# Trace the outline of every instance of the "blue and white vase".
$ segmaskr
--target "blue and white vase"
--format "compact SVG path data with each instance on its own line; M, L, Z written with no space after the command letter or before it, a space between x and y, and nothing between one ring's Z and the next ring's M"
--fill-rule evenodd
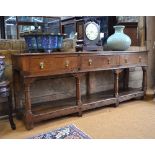
M123 51L127 50L130 46L131 45L131 41L130 37L123 32L123 31L125 27L126 26L120 25L116 25L118 26L113 26L115 30L115 33L110 36L107 41L107 45L109 49L116 51Z
M1 81L4 73L5 67L4 59L5 57L4 56L0 56L0 81Z

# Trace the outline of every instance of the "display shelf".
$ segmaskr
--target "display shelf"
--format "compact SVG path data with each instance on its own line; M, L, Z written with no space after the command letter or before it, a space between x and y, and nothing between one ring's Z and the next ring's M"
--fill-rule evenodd
M48 118L54 118L60 116L66 115L79 112L79 109L76 103L76 98L70 98L68 99L58 100L42 103L33 104L32 109L32 113L36 120L36 122L42 120L44 120ZM105 91L87 95L83 95L82 98L82 111L85 111L91 109L102 107L108 105L114 104L114 106L117 102L117 98L115 97L114 96L114 91L112 90L108 91ZM125 91L123 90L120 90L119 97L119 102L121 102L132 99L137 97L141 97L144 95L144 91L143 91L140 89L133 89L131 88ZM67 109L68 113L65 112Z

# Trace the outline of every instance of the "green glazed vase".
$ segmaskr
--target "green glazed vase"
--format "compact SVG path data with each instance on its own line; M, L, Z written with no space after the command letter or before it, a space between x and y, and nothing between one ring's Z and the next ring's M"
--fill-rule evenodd
M107 45L109 49L116 51L123 51L127 50L130 46L131 45L131 41L130 37L123 32L123 31L125 27L126 26L120 25L116 25L118 26L113 26L115 30L115 33L110 36L107 41Z

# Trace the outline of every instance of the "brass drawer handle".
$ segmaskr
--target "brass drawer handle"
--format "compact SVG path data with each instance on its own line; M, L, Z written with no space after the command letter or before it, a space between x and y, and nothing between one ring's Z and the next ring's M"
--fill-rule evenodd
M128 59L126 57L125 62L126 63L128 63Z
M43 69L44 67L44 62L40 62L40 69Z
M110 59L108 59L108 64L110 64Z
M142 62L142 58L143 57L139 56L139 62Z
M69 66L69 61L67 59L65 62L65 67L68 68Z
M93 65L92 64L92 59L88 59L90 60L87 62L89 62L89 66Z

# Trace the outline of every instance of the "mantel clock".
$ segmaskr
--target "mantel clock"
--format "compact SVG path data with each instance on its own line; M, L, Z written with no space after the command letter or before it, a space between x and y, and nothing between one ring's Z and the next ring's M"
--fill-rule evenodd
M90 51L94 51L101 50L102 48L100 38L100 25L97 21L93 20L87 20L83 19L83 20L78 22L77 20L77 39L79 40L83 40L83 50Z

